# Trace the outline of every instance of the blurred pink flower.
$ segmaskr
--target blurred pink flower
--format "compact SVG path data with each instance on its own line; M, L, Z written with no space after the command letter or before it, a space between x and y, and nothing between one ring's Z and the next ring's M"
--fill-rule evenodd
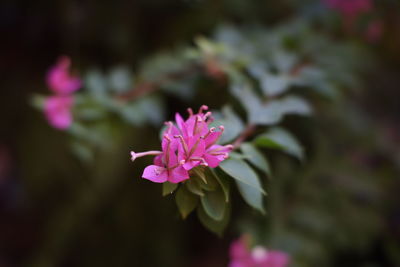
M47 83L51 91L53 91L54 95L46 98L44 104L44 112L47 119L53 127L62 130L67 129L72 124L73 118L71 109L73 105L73 93L81 87L81 80L77 77L70 75L70 66L71 62L69 57L65 56L61 56L58 60L56 65L51 68L48 72L46 78Z
M228 267L286 267L289 263L289 258L288 254L280 251L274 250L268 250L261 246L257 246L250 250L246 241L247 241L245 237L242 237L238 240L232 242L230 249L230 254L231 260Z
M343 14L346 18L354 18L361 14L366 13L367 13L372 10L373 6L371 0L324 0L327 6L338 11Z
M49 87L54 93L59 94L68 94L72 93L77 90L81 87L81 80L77 77L70 74L70 66L71 62L70 58L66 56L63 56L58 59L57 64L50 68L47 74L46 80Z
M161 183L168 181L172 183L178 183L189 178L189 171L193 168L200 165L207 166L214 168L229 156L229 152L233 149L233 145L217 145L216 143L224 129L223 125L219 127L220 131L216 131L216 127L208 128L211 121L211 112L202 112L208 109L204 104L195 115L192 110L188 108L189 118L185 121L179 113L175 114L176 124L169 122L166 123L168 127L163 134L162 147L162 151L150 151L138 153L131 152L131 159L134 160L139 157L150 155L156 155L153 164L145 168L142 177L151 181Z
M73 96L59 96L51 96L45 99L44 108L44 112L47 119L52 126L58 129L64 130L68 128L71 124L73 119L72 116L71 108L73 104Z

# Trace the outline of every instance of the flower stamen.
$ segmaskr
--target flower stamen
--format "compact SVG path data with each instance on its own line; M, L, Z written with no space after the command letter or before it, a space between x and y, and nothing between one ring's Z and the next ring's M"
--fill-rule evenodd
M189 150L187 145L182 135L175 135L174 138L179 138L185 153L188 157L189 154Z
M130 152L131 156L131 160L133 161L137 158L149 155L158 155L162 154L162 151L151 151L141 152L137 153L133 151Z
M199 108L198 113L199 114L203 113L203 110L208 110L208 106L207 105L203 105Z

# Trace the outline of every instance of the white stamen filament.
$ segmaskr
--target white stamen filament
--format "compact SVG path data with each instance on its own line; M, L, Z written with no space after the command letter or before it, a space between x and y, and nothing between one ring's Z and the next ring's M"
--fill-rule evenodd
M201 165L206 166L208 166L208 164L205 160L204 158L194 157L193 157L189 160L192 161L201 161Z
M216 152L220 151L224 149L233 149L233 145L228 144L230 145L226 145L224 146L218 147L210 151L209 152L209 153Z
M212 112L207 112L203 117L203 118L205 121L209 118L208 117L212 115Z
M208 133L204 136L202 136L203 139L207 138L211 133L215 131L215 129L217 128L213 127L209 129Z
M199 109L198 114L202 113L204 109L205 110L208 110L208 106L206 105L202 105Z
M188 157L189 153L188 147L182 135L175 135L174 138L179 138L184 150L186 155L187 155Z
M167 167L169 164L169 156L170 148L171 140L169 136L168 135L164 135L164 137L167 141L167 145L165 159L165 163Z
M162 151L148 151L144 152L136 153L133 151L130 152L131 156L131 160L133 161L137 158L149 155L158 155L162 154Z
M199 123L201 121L201 117L200 116L196 116L195 119L195 121L193 129L193 133L191 134L195 135L196 133L198 121Z
M171 170L176 168L180 166L185 164L185 160L181 160L179 163L173 166L168 168L168 170Z

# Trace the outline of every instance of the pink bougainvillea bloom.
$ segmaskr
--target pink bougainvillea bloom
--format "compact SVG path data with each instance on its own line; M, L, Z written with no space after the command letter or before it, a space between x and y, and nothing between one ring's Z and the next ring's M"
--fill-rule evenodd
M47 119L52 126L58 129L65 130L71 125L72 121L72 117L71 108L73 104L73 96L51 96L45 99L44 108L44 112Z
M243 235L241 238L232 242L230 248L230 256L231 260L229 264L229 267L251 267L254 262L251 255L250 250L246 241L246 239Z
M56 65L49 70L46 77L47 84L54 95L45 99L44 108L44 112L47 119L52 126L58 129L63 130L67 129L72 123L73 119L72 115L73 97L72 93L81 87L81 80L78 78L70 74L70 66L71 62L69 57L63 56L59 58L59 59Z
M59 58L59 59L56 65L54 66L48 71L46 79L47 80L47 84L52 91L57 94L70 94L77 90L81 87L81 80L77 77L70 74L70 68L71 62L69 57L63 56Z
M191 109L188 109L189 114L189 118L185 121L179 113L175 115L176 125L172 122L167 122L167 129L163 132L162 151L151 151L139 153L131 152L131 159L134 160L138 157L149 155L155 155L154 164L145 168L142 177L151 181L161 183L168 181L172 183L179 183L189 178L189 171L193 168L200 165L207 166L214 168L218 166L220 162L226 159L233 148L233 145L217 145L216 143L223 131L224 127L220 125L218 132L215 127L209 128L209 124L212 122L211 112L203 112L209 108L203 104L195 115Z
M250 250L244 237L231 243L230 254L231 260L228 267L286 267L289 263L289 256L285 253L280 251L274 250L268 250L261 246L257 246Z
M206 148L206 150L203 156L205 161L208 165L209 166L213 168L217 167L220 163L228 157L230 151L232 151L233 147L232 145L227 145L223 146L221 145L215 144L216 142L222 134L224 130L224 126L219 126L220 131L215 131L215 128L211 128L209 133L208 133L204 139Z
M350 18L354 18L361 14L366 13L367 13L372 10L373 6L371 0L325 0L326 5L331 8L336 10L343 14L346 17Z
M159 183L163 183L167 181L174 183L178 183L189 178L189 174L187 170L183 167L184 161L178 161L177 151L177 147L168 135L164 135L163 142L163 151L152 151L141 153L137 153L131 152L132 158L146 155L157 155L154 159L154 165L151 165L145 168L142 177L151 181Z

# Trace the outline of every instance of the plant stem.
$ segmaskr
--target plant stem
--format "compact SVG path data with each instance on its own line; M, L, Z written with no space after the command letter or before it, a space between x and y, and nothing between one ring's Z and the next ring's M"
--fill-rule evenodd
M242 143L243 142L248 138L254 133L256 129L256 125L254 124L248 124L245 128L243 132L239 136L233 143L234 149L237 149Z
M197 64L195 64L185 69L180 70L175 72L168 73L163 76L152 82L147 82L147 81L140 83L133 88L126 92L117 96L117 99L124 102L131 101L135 100L141 97L157 90L165 83L172 80L177 80L182 79L188 76L192 75L201 71L203 67Z

